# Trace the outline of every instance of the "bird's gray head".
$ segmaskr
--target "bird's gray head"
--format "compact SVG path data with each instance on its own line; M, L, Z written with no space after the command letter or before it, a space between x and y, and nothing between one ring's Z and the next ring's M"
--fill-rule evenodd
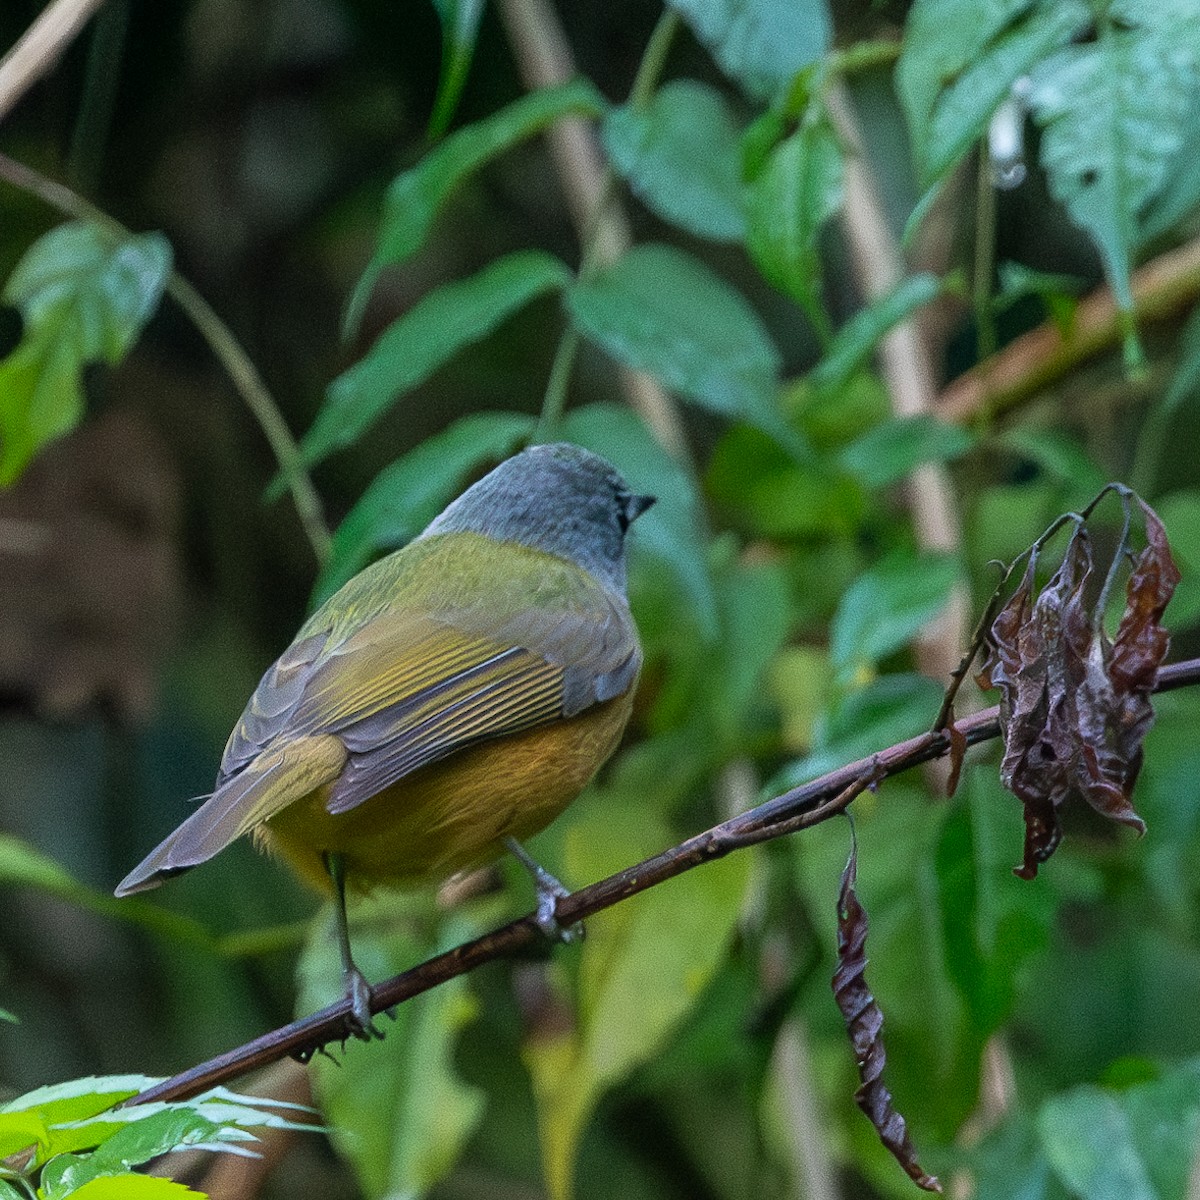
M448 506L426 529L422 536L465 531L516 542L573 561L623 593L625 586L624 536L631 523L655 501L653 497L633 494L617 470L602 457L566 442L534 446L505 461Z

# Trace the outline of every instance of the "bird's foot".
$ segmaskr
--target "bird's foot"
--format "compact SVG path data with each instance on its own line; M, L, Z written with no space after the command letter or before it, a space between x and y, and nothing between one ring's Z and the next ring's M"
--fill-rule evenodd
M347 997L350 1002L350 1010L345 1019L347 1034L361 1041L383 1040L384 1033L373 1021L370 1007L372 995L370 986L358 968L351 968L344 973Z
M537 900L535 921L539 929L549 940L566 943L583 940L585 930L582 921L564 927L557 919L557 904L559 900L567 897L571 894L560 881L543 867L514 838L509 838L506 843L509 850L526 869L533 879Z

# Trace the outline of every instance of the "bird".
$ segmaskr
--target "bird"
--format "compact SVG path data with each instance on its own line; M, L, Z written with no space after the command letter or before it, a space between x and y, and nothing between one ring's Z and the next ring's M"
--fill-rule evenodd
M503 462L456 498L411 542L360 571L317 609L261 680L228 738L212 794L117 885L117 897L139 893L208 860L243 834L293 867L303 879L333 894L350 1032L359 1037L380 1036L371 1021L371 989L352 958L346 909L347 890L428 885L512 851L532 873L538 893L537 922L548 933L556 932L555 906L564 889L520 844L550 823L579 794L617 747L630 716L643 653L627 598L626 533L655 497L634 493L607 459L570 443L533 445Z

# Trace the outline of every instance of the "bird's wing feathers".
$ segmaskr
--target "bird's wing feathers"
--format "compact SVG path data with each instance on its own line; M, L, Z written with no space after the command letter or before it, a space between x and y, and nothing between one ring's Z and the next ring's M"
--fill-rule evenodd
M463 603L431 615L404 609L380 612L339 641L318 630L295 644L265 676L233 733L223 763L219 786L278 740L335 734L349 755L326 803L333 814L351 809L402 777L461 748L577 713L623 693L634 682L642 659L626 603L596 584L579 590L568 609L528 606L505 621L487 606Z

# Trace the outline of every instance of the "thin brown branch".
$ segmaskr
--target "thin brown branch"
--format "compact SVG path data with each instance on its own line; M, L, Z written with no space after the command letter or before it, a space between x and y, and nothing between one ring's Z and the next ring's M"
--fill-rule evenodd
M1085 361L1119 344L1123 335L1112 291L1106 286L1092 292L1080 302L1066 334L1051 320L1015 339L996 354L955 379L939 396L935 410L942 419L963 423L978 420L990 420L1020 405ZM1134 273L1132 281L1135 320L1139 324L1171 318L1200 297L1200 237L1152 260Z
M104 0L56 0L45 8L0 62L0 122L36 80L50 71Z
M556 915L563 926L580 921L680 874L742 848L819 824L842 812L854 798L864 777L884 779L948 754L951 736L942 729L912 738L786 792L635 865L560 899ZM345 999L190 1069L134 1097L129 1103L184 1099L291 1055L308 1055L346 1036L349 1001ZM377 1014L494 960L512 956L544 939L531 913L372 987L371 1012ZM972 746L999 735L997 709L993 707L959 721L956 728ZM1164 666L1159 673L1157 692L1200 684L1200 658Z

